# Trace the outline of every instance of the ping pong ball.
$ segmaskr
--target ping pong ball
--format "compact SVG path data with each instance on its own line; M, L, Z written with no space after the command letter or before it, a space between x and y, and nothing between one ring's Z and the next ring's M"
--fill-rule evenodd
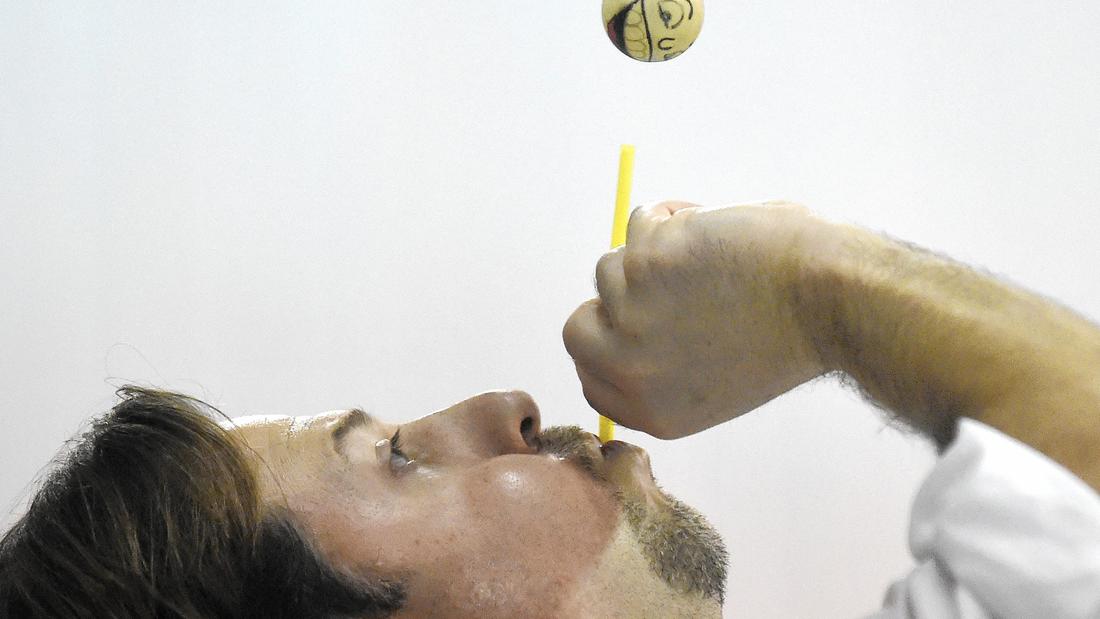
M680 55L694 43L700 32L703 20L703 0L602 0L602 15L606 33L614 45L626 55L636 60L647 62L665 61Z

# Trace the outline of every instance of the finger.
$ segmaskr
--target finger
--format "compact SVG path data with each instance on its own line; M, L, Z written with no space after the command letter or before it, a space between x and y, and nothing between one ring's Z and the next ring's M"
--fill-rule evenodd
M654 437L667 440L681 437L691 433L682 431L677 428L670 428L659 419L649 414L635 410L626 394L614 385L587 373L583 366L577 365L577 372L585 399L593 409L622 427L649 434Z
M580 305L567 320L563 329L562 337L568 354L580 365L584 366L589 372L599 376L606 381L612 381L615 353L615 334L606 311L599 299L592 299Z
M625 427L631 427L623 421L629 422L629 410L626 399L622 392L612 384L596 375L589 372L580 364L576 364L576 371L582 386L583 395L590 406L600 414Z
M698 208L698 205L682 201L663 201L638 207L633 210L628 221L627 238L627 244L633 241L643 242L656 230L659 225L670 218L676 213L685 209Z
M669 201L661 204L662 208L667 211L669 217L673 216L688 209L697 209L702 208L701 205L683 201Z
M652 231L653 226L657 223L651 215L651 211L655 204L637 206L632 210L628 219L626 242L629 246L632 242L636 245L646 239Z
M621 247L604 254L597 262L595 276L596 291L608 315L612 328L618 328L618 311L625 293L625 281L623 265L624 249Z

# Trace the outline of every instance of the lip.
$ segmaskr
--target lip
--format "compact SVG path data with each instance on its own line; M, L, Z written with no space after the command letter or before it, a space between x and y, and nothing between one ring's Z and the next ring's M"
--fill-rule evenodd
M621 491L627 493L635 492L645 496L658 494L648 453L640 447L624 441L614 440L602 443L596 434L592 434L589 443L597 473L601 478L615 486ZM594 455L598 450L599 456Z
M588 443L589 447L592 452L598 451L603 461L608 462L614 461L632 452L636 455L643 456L648 463L648 455L642 448L627 442L619 440L610 440L605 443L600 441L598 435L594 434L589 434L590 439Z
M605 480L614 486L624 498L647 504L652 509L660 509L662 505L666 505L667 499L659 489L654 478L648 453L640 447L623 441L614 440L600 445L600 452L604 457L601 473Z
M598 449L603 458L608 461L624 457L628 454L633 453L634 455L643 456L648 463L648 454L642 448L627 442L619 440L610 440L605 443L600 441L597 435L592 434L592 442Z
M641 491L645 493L656 489L648 454L640 447L621 440L613 440L603 443L597 435L586 432L578 436L562 439L556 436L548 444L540 442L538 453L548 453L558 459L579 465L599 481L614 486L620 491L627 492L631 490ZM565 440L559 453L557 440Z
M613 440L600 444L600 452L606 458L615 454L622 452L623 450L633 446L620 440Z

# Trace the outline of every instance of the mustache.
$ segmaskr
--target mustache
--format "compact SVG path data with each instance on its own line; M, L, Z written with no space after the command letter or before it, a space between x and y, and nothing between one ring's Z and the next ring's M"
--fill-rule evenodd
M602 479L602 475L598 472L595 459L591 449L592 434L575 425L568 426L553 426L545 429L537 436L540 453L551 454L575 463L595 477Z

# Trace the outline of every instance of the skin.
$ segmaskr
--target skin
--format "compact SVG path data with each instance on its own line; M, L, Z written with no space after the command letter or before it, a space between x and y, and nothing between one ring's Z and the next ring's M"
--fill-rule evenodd
M512 391L484 393L407 424L396 425L357 410L329 412L307 417L255 417L235 419L235 431L252 450L268 503L287 507L314 537L321 552L334 564L348 570L405 582L409 601L397 617L719 617L718 600L674 589L656 574L623 515L624 496L658 516L672 500L656 488L645 452L622 442L601 450L598 439L588 433L571 432L566 457L541 449L539 410L527 393ZM389 450L389 440L400 429L400 448L415 463L411 464Z
M800 206L778 205L729 211L711 211L689 208L687 203L662 203L659 208L634 210L629 221L627 244L602 256L595 269L598 297L581 305L568 320L562 333L566 348L575 361L585 397L596 410L622 424L664 439L678 438L713 426L753 409L823 372L821 364L801 329L790 297L796 266L789 262L811 235L814 223Z
M809 380L831 372L854 384L874 403L944 447L951 442L959 417L975 418L1038 449L1100 491L1100 384L1094 378L1100 362L1100 329L1077 314L1050 301L935 254L856 227L829 223L800 206L780 202L721 208L703 208L684 202L664 202L635 210L631 215L626 246L602 256L596 268L597 297L581 305L568 320L562 334L588 401L600 413L624 425L665 439L685 436L739 416Z

